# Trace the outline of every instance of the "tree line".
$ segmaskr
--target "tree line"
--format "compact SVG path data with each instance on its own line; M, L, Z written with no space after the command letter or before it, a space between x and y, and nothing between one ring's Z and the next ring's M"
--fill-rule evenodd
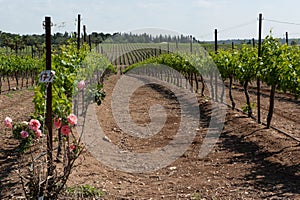
M4 32L0 31L0 47L8 47L13 51L21 51L25 49L26 47L31 46L36 50L43 49L44 47L45 38L45 34L41 34L23 35ZM75 38L76 37L76 33L69 33L67 32L63 33L57 32L52 35L51 41L53 45L58 46L65 44L67 44L67 42L70 38L74 37ZM92 43L97 44L98 44L110 37L112 37L112 34L98 33L92 33L91 36Z
M93 32L88 35L86 43L90 39L92 44L98 44L103 42L112 43L156 43L169 42L176 43L174 42L185 43L189 43L192 39L194 43L198 41L194 37L181 35L179 36L162 35L162 34L154 36L146 33L141 34L125 33L112 33L114 34L99 32ZM0 31L0 47L8 47L12 50L16 51L17 50L22 50L29 46L34 47L38 49L43 48L44 42L45 34L40 34L24 35L16 34L5 32ZM52 35L52 45L58 45L66 44L69 38L76 37L76 32L67 33L69 32L62 33L58 32ZM82 35L82 40L84 38Z

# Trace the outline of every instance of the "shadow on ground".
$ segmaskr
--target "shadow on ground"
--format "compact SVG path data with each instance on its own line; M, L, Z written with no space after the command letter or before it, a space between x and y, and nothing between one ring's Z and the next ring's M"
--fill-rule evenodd
M286 151L290 151L292 147L293 148L298 148L298 152L300 150L299 146L292 146L284 148L274 152L270 152L261 148L256 142L248 141L245 138L245 136L240 136L232 135L228 132L221 135L221 146L226 149L233 152L238 153L239 156L232 157L228 163L250 163L255 164L250 171L249 169L249 173L245 175L244 180L245 184L241 186L249 187L249 181L254 183L253 187L262 191L267 191L270 195L264 198L279 197L287 197L285 196L291 193L294 194L300 194L300 178L299 174L300 170L300 164L289 165L285 165L278 162L274 162L268 158L275 157L281 156L278 155ZM248 136L254 134L258 130L254 130L253 132L247 135Z

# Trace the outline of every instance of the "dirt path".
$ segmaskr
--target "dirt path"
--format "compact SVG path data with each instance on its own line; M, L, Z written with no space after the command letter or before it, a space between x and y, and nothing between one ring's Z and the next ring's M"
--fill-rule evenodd
M78 166L70 178L69 185L79 184L90 184L102 189L106 192L105 199L206 199L293 199L300 198L300 146L294 141L273 130L268 130L242 114L228 109L225 126L217 144L211 153L203 159L198 158L199 150L205 136L205 126L199 129L193 142L185 153L173 163L166 167L151 173L128 173L116 170L106 166L94 158L90 153L86 152L81 158ZM96 110L101 127L111 143L127 151L138 152L148 152L167 144L171 141L178 128L179 118L179 107L178 103L170 91L151 85L142 87L135 91L129 106L132 118L137 124L144 125L150 122L149 115L147 111L151 105L158 104L165 106L168 111L167 123L160 133L146 140L130 136L118 127L114 119L111 108L111 94L118 77L113 75L105 84L105 89L108 95L101 106ZM209 120L210 110L210 103L205 99L198 97L203 121Z

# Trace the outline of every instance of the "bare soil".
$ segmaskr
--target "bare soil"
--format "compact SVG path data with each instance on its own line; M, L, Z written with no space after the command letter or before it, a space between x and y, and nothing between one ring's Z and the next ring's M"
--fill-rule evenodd
M13 138L12 132L4 127L3 121L7 116L12 118L13 121L27 121L30 119L30 115L34 112L34 107L32 102L33 98L33 91L27 90L21 91L16 91L0 95L0 118L1 122L0 129L0 185L0 199L13 199L22 196L21 190L21 186L19 178L16 172L18 165L18 160L17 151L18 141Z
M88 184L102 190L106 193L103 199L300 199L300 146L298 142L273 129L267 129L242 113L228 108L224 128L218 141L213 150L203 159L198 158L199 151L207 130L206 122L210 120L211 104L207 98L198 96L202 126L197 129L197 134L187 151L173 163L166 167L150 173L128 173L109 168L92 156L90 152L86 151L80 156L68 182L68 186ZM105 81L104 86L107 95L103 103L96 110L99 122L106 135L112 143L127 151L140 152L150 152L169 143L177 132L180 121L180 107L177 100L168 89L153 85L144 86L136 90L130 101L130 110L132 118L138 125L144 125L150 122L148 111L151 105L159 104L164 106L167 111L167 120L163 129L157 134L149 139L142 139L131 136L121 130L114 120L111 109L111 94L115 84L119 77L115 75ZM18 178L15 172L17 158L15 150L17 143L12 137L11 132L0 125L0 159L1 177L0 186L1 190L0 199L16 199L22 195ZM4 120L5 116L11 116L14 120L19 121L28 119L29 114L33 112L32 97L32 91L25 90L11 93L7 95L0 95L0 119ZM291 101L288 95L281 94L277 98L273 125L297 136L300 126L298 122L300 110L298 101ZM234 94L240 108L244 104L242 91L236 90ZM268 98L262 98L262 105L268 105ZM265 92L265 96L269 94Z

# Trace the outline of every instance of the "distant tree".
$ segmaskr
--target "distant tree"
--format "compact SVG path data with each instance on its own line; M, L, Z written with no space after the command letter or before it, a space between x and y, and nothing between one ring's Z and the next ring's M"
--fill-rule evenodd
M291 45L294 46L298 45L298 41L297 40L293 40L292 42L291 40Z

